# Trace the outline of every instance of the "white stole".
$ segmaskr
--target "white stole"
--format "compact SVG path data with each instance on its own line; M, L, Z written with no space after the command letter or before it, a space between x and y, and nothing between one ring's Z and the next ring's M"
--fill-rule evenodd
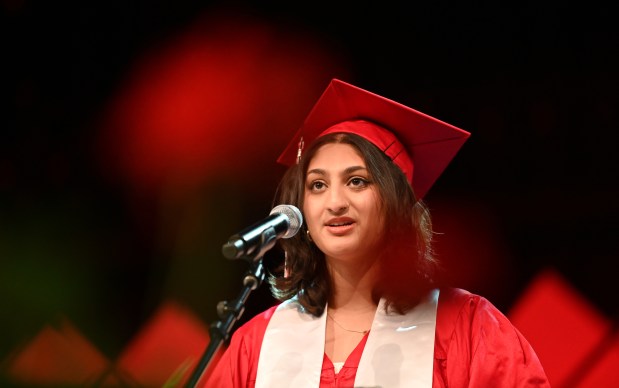
M385 313L384 300L380 301L358 368L354 387L381 387L388 388L425 387L432 388L433 359L437 308L439 292L436 288L430 292L424 301L406 314ZM256 388L288 387L301 388L319 388L324 351L326 324L326 313L317 318L305 312L295 297L294 298L279 305L270 320L265 333L260 353L257 372Z

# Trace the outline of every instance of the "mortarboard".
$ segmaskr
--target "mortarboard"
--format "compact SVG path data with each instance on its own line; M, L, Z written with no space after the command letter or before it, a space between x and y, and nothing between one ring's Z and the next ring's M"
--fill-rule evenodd
M277 161L288 166L295 164L304 144L308 145L319 136L335 132L348 132L357 134L373 143L389 156L405 172L417 198L422 198L440 175L470 135L468 132L396 102L334 78L312 109L302 125Z

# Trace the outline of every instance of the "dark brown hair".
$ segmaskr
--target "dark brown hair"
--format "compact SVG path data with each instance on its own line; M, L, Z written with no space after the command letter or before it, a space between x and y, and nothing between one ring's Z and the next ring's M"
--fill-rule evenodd
M371 179L378 188L381 208L385 218L384 243L384 253L381 257L381 276L373 291L376 300L385 297L388 307L402 314L414 307L432 286L433 273L437 264L433 256L431 247L432 231L430 215L422 201L416 199L410 185L402 171L376 146L358 135L347 133L333 133L318 138L306 151L298 164L290 167L284 175L278 187L275 198L276 204L291 204L303 210L306 173L309 163L318 150L325 144L334 143L348 144L357 150L366 163ZM274 297L282 301L297 296L300 303L309 313L319 317L325 309L332 287L324 254L318 248L307 236L305 223L300 232L291 238L278 240L280 246L286 253L286 268L289 276L284 277L284 263L269 278Z

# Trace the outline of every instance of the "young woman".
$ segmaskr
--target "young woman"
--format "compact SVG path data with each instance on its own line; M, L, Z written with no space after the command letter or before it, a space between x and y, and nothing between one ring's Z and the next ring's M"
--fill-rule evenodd
M543 369L528 342L494 306L484 298L460 289L436 288L432 280L436 263L430 246L432 234L429 212L420 200L467 138L468 133L390 100L334 79L278 161L291 165L278 188L277 203L293 204L302 210L305 222L302 231L290 239L279 240L286 254L284 268L270 279L273 293L282 303L255 317L236 331L227 350L207 383L209 387L503 387L549 386Z

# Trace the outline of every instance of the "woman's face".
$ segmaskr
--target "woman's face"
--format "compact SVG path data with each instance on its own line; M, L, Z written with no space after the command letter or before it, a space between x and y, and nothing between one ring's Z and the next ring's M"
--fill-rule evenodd
M330 143L321 147L309 163L305 182L303 210L308 229L314 242L328 259L349 260L362 260L366 258L375 258L378 252L384 224L379 198L378 187L372 181L368 170L364 161L355 148L348 144Z

